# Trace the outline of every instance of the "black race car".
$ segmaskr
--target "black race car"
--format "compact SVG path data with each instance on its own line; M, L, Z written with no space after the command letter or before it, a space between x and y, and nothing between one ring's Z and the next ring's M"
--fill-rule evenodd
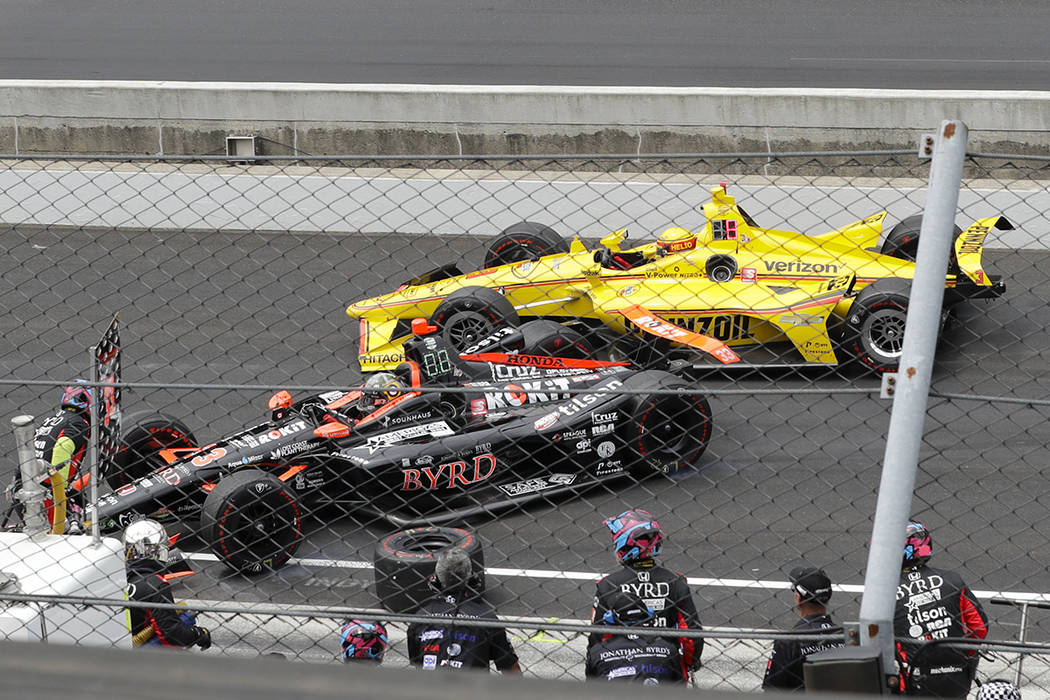
M302 541L306 517L328 503L382 517L399 526L443 522L622 477L672 473L698 461L712 434L710 403L684 380L663 370L636 371L621 363L590 360L572 330L551 321L534 321L517 328L499 329L460 355L452 354L435 328L420 320L414 324L415 337L406 343L406 361L393 373L373 375L361 390L327 392L296 400L285 390L270 398L271 419L202 447L182 422L160 414L128 416L116 462L120 469L106 477L114 490L101 497L97 512L86 512L105 531L116 531L135 518L149 516L201 522L198 531L219 558L235 569L253 573L282 566Z

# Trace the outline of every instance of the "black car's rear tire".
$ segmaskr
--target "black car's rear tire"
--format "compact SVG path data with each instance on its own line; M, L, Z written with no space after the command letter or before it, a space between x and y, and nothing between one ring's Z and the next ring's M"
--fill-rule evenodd
M381 605L391 612L408 614L416 612L426 600L436 594L430 585L430 578L434 573L438 555L445 550L456 548L462 549L472 560L477 577L477 584L472 589L472 594L484 593L484 558L480 539L471 532L458 528L429 526L402 530L383 539L376 545L374 557L374 570L377 596Z
M672 475L687 467L696 465L709 444L713 426L713 419L710 405L705 396L697 391L695 386L678 377L659 370L648 370L628 377L624 382L624 389L643 392L632 397L633 422L627 445L631 462L630 473L639 479L656 473ZM681 389L682 393L659 393L657 392Z
M843 325L842 347L844 351L854 357L867 367L881 373L897 371L902 351L911 284L910 280L895 278L877 280L860 291L847 312Z
M106 482L113 488L124 486L151 473L167 464L159 454L160 450L170 448L189 448L197 446L197 441L191 430L181 421L161 413L143 411L129 414L123 418L121 442L115 460L115 472L105 475Z
M280 568L293 556L303 538L303 512L293 491L275 476L256 469L241 469L222 479L206 498L202 511L201 533L216 555L232 569L249 574L255 574Z
M443 338L449 346L457 352L461 353L491 333L497 328L503 326L518 326L520 321L512 304L500 293L487 287L472 286L459 289L446 297L439 305L430 319L431 323L437 326Z
M520 326L523 338L522 354L583 359L592 357L594 353L593 347L582 334L572 328L547 319L539 319L526 322Z
M558 234L548 226L535 222L523 221L506 228L490 243L484 261L484 269L513 262L529 260L556 253L567 253L570 245Z

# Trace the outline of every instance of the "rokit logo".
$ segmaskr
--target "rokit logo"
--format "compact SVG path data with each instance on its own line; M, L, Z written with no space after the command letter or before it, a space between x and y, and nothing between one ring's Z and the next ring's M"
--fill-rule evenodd
M307 425L304 421L296 421L283 427L271 430L257 436L258 441L260 445L270 442L306 429Z
M489 410L495 410L535 403L541 403L568 398L569 381L562 377L532 382L523 382L519 385L515 384L508 384L502 392L486 392L484 399Z
M472 463L465 461L458 461L442 464L437 467L427 467L402 469L404 479L401 490L405 491L447 489L466 486L486 480L492 476L496 467L496 457L492 454L482 454L473 458Z

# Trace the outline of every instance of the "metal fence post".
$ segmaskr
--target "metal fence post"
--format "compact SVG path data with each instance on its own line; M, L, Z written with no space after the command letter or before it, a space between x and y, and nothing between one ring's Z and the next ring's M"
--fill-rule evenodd
M93 399L89 408L90 413L89 450L89 495L92 515L91 532L93 544L97 547L101 542L101 538L97 514L98 510L98 482L100 477L99 460L99 432L97 402L101 400L100 374L96 356L97 346L92 346L89 350Z
M890 675L895 667L893 623L896 592L900 575L904 531L910 515L918 459L923 431L930 379L941 318L945 277L966 149L967 129L961 121L944 121L936 138L930 170L928 195L921 227L915 275L911 290L903 348L888 433L860 612L861 645L880 647L886 673Z
M33 536L47 534L50 529L44 502L47 491L39 482L46 475L42 462L36 458L33 444L36 430L33 416L21 415L10 419L14 431L21 478L21 490L14 496L21 501L23 507L24 533Z

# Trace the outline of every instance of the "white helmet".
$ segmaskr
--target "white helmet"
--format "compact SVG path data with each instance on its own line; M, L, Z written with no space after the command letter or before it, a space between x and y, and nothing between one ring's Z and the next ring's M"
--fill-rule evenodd
M169 539L164 526L155 520L147 519L141 519L130 524L125 530L123 536L123 541L126 561L130 561L143 558L156 560L163 563L167 562L169 550Z

